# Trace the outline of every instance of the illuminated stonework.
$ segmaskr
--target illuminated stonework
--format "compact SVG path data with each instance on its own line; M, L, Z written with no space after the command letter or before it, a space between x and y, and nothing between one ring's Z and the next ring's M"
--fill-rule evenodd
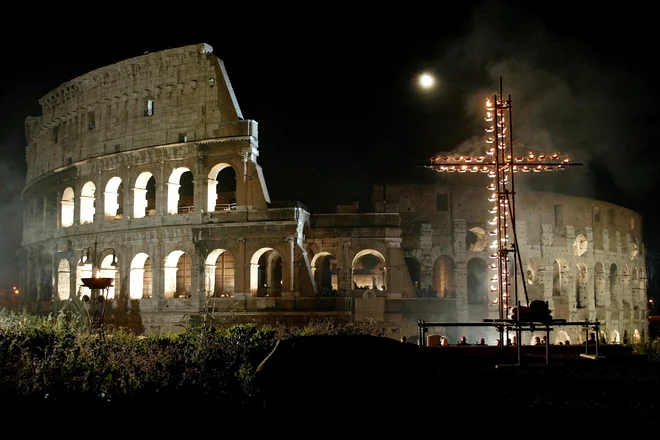
M49 311L53 300L65 301L87 292L81 280L95 275L114 279L106 321L146 333L178 330L210 309L218 322L273 322L300 324L313 319L328 318L340 322L376 320L395 338L405 335L413 341L418 321L479 321L496 313L490 303L489 215L483 187L388 186L385 204L380 184L375 188L371 212L359 213L356 205L339 206L336 213L312 213L299 202L271 202L261 166L257 122L243 118L223 64L208 45L200 44L143 55L89 72L53 90L40 100L43 115L26 119L28 180L23 194L24 218L20 295L24 306ZM525 265L535 272L528 285L529 297L548 299L556 317L602 319L622 339L646 332L646 290L641 220L637 214L602 202L554 195L520 195L518 203L519 240ZM97 269L80 257L80 250L97 241L100 247L116 249L117 267L104 260ZM485 335L472 328L439 329L453 341L464 333L474 340ZM601 207L599 221L579 215L594 206ZM565 205L562 224L553 219L554 205ZM586 247L573 245L580 234L586 239Z

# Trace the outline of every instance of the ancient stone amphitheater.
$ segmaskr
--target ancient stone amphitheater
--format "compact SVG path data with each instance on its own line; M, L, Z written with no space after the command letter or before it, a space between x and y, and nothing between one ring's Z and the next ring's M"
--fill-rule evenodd
M176 331L197 320L211 317L218 322L261 322L299 324L315 319L330 319L339 323L376 320L391 337L416 336L418 320L449 322L479 322L499 315L488 288L487 192L481 186L395 185L374 187L372 212L360 212L354 205L338 206L336 213L312 213L301 202L271 202L259 163L258 123L243 117L223 63L205 43L143 55L86 73L53 90L41 99L42 116L26 118L27 181L24 191L24 234L20 253L22 303L38 313L61 308L91 293L81 280L98 276L115 280L106 292L108 300L106 323L146 333ZM604 202L555 194L526 192L517 195L517 226L528 299L547 299L555 318L602 320L605 338L614 342L643 337L647 329L645 250L642 239L642 218L630 210ZM492 329L451 327L434 329L454 340L464 333L471 340L484 336L492 344L497 333ZM580 327L554 328L553 339L580 342Z

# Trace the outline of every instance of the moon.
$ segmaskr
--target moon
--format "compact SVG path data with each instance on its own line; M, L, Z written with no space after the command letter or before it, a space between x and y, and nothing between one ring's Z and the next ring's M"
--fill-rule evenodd
M419 76L419 84L422 88L427 89L428 89L432 88L435 84L435 79L431 74L427 73L424 73Z

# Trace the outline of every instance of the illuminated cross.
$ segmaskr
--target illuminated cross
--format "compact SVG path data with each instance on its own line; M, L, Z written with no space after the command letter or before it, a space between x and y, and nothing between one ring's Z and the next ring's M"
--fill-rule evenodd
M581 166L581 163L570 163L568 157L560 158L557 153L550 156L540 155L536 156L530 152L527 157L514 156L511 118L512 107L510 94L506 102L503 98L501 77L499 95L494 95L492 99L486 99L486 135L487 150L484 156L459 156L455 157L441 156L431 157L431 163L421 165L439 172L486 173L493 179L488 188L492 193L488 200L495 204L489 212L494 217L487 223L495 228L488 234L495 239L489 246L495 251L490 256L493 261L489 268L495 272L491 280L490 291L498 296L491 303L499 305L499 319L505 319L508 315L510 296L511 278L514 282L514 302L518 304L516 265L523 267L518 247L515 225L514 174L518 172L538 172L562 170L569 166ZM523 273L521 273L525 294L525 303L530 306ZM511 263L514 269L510 272Z

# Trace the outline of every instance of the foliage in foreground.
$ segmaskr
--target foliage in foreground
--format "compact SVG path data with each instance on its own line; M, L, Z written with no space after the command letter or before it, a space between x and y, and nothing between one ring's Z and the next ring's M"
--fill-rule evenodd
M56 400L65 399L90 399L118 403L143 399L179 399L212 400L218 405L250 405L255 397L254 372L259 364L273 348L278 339L286 339L295 336L328 334L383 335L383 331L375 323L338 325L330 321L313 322L302 328L246 324L221 327L204 325L189 327L184 332L157 336L139 336L119 330L104 334L92 333L81 327L79 321L61 313L44 317L0 310L0 393L9 396Z

